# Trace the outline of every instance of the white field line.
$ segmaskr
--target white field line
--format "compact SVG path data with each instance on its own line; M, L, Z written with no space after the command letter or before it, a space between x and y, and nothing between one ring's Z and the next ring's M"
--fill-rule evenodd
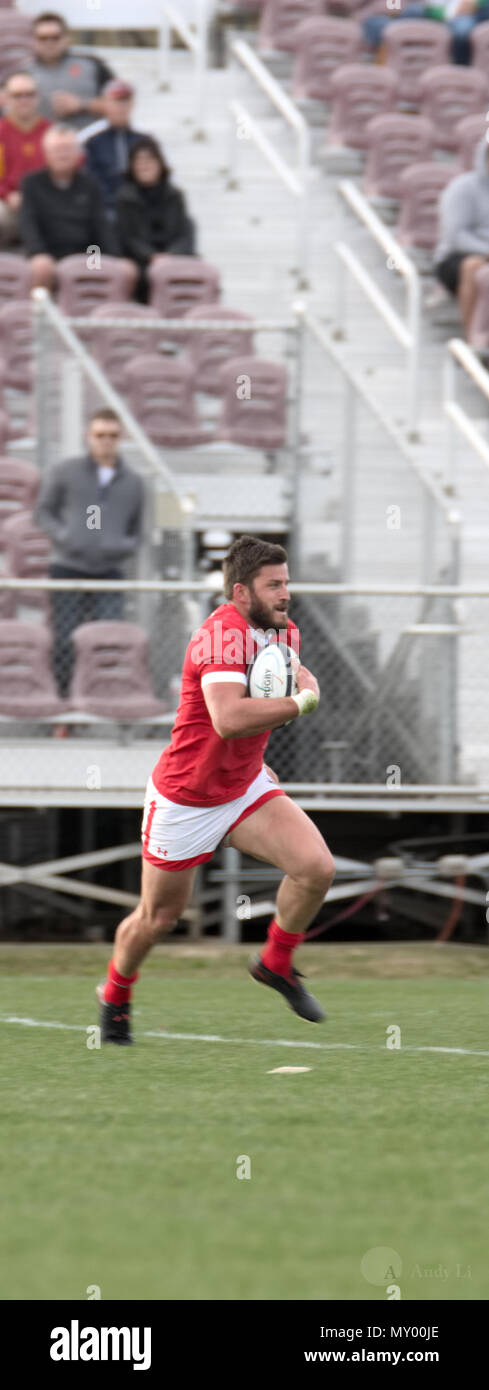
M330 1043L296 1040L240 1038L231 1038L218 1035L204 1035L188 1033L175 1033L163 1030L147 1030L142 1033L142 1037L161 1038L167 1040L197 1041L207 1043L219 1043L227 1045L247 1045L303 1048L319 1050L397 1051L418 1053L429 1052L468 1056L478 1056L489 1057L489 1051L484 1051L465 1048L424 1045L404 1045L399 1049L388 1049L385 1045L353 1044L340 1042ZM94 1025L71 1025L55 1021L43 1021L13 1015L0 1017L0 1024L16 1024L28 1027L87 1032L87 1028Z

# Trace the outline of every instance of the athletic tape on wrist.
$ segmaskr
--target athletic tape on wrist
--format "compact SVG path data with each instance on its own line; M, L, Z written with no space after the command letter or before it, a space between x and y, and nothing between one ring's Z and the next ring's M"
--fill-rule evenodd
M316 708L319 702L319 697L312 689L305 689L291 697L297 705L298 709L300 715L312 713Z

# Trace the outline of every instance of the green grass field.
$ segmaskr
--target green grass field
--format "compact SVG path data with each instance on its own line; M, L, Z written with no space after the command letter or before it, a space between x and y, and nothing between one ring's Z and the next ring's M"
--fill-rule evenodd
M2 1156L2 1299L86 1299L88 1285L99 1285L102 1299L311 1299L386 1300L382 1254L369 1256L367 1263L380 1283L368 1283L361 1270L363 1256L383 1246L396 1251L403 1264L399 1280L403 1299L489 1299L488 1235L489 1153L488 951L451 945L351 946L320 945L303 949L299 961L330 1017L318 1028L299 1021L280 998L251 981L245 972L249 949L173 945L156 949L143 971L134 999L136 1048L87 1048L86 1027L98 1021L92 987L103 974L109 950L99 946L2 946L0 996ZM386 1029L393 1024L401 1028L401 1049L386 1048ZM72 1025L67 1031L5 1021L14 1018ZM219 1041L144 1035L152 1032L219 1037ZM269 1073L279 1066L307 1066L310 1071L292 1075ZM250 1158L251 1179L236 1177L241 1155ZM466 1053L419 1050L427 1048L467 1049Z

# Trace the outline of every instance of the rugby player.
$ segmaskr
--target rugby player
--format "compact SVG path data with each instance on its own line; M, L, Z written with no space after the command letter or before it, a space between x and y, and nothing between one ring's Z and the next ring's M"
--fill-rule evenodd
M334 860L314 823L279 787L277 776L262 761L271 731L315 710L319 697L318 683L309 670L298 662L296 677L298 695L263 700L247 696L247 668L265 641L281 639L299 652L300 631L288 617L289 600L287 554L282 546L243 535L232 544L223 564L225 602L215 610L189 642L183 665L181 696L169 746L163 752L148 783L142 826L142 883L140 904L119 926L105 984L98 986L102 1041L126 1045L133 1042L130 1027L130 995L141 964L155 942L176 924L191 895L196 866L208 861L221 841L284 871L264 949L248 966L253 979L280 992L300 1018L316 1023L325 1017L321 1006L306 989L292 959L334 878Z

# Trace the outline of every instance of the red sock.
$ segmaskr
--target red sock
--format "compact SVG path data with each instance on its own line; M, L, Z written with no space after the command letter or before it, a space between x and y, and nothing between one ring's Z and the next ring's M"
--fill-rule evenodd
M117 972L112 961L108 965L107 981L105 985L104 994L105 1001L118 1005L126 1004L130 999L131 995L131 987L138 977L138 972L128 978L121 975Z
M304 938L304 933L294 933L281 929L274 918L268 929L267 942L261 956L263 964L270 970L286 977L290 977L292 961L292 952L300 945Z

